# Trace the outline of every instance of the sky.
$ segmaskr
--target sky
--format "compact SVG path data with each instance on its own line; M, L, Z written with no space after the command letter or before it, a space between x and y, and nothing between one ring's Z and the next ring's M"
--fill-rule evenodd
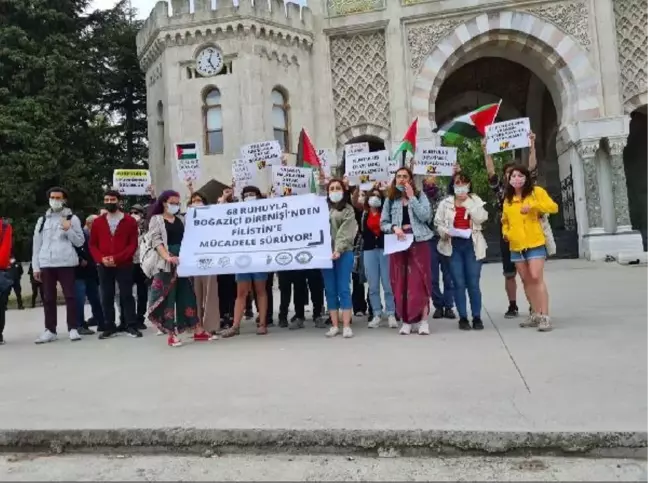
M137 19L146 19L155 5L158 0L131 0L133 8L137 9ZM98 9L105 9L113 7L119 0L93 0L91 3L91 10Z

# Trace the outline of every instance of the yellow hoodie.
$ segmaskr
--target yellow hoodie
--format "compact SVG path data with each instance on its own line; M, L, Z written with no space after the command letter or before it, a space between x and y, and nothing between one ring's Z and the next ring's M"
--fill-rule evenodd
M558 212L558 206L543 188L536 186L531 194L523 200L518 196L514 196L510 203L506 198L503 205L502 222L502 232L505 239L509 242L510 250L517 252L537 247L544 246L546 242L540 219L545 214L554 214ZM524 205L529 206L529 212L525 214L520 213Z

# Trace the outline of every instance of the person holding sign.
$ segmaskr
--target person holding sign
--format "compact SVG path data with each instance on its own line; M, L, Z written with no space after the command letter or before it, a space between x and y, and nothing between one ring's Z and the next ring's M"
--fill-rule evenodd
M228 338L240 335L240 325L245 311L248 295L254 290L259 316L259 320L257 326L257 335L266 335L268 332L267 326L268 298L266 285L268 277L268 273L264 272L256 272L252 273L240 273L236 274L237 291L234 310L234 316L233 325L221 333L221 337ZM245 186L241 193L244 202L250 202L263 198L261 191L256 186Z
M349 192L342 180L335 178L329 182L327 189L330 226L333 254L332 252L333 267L329 269L323 269L322 273L324 280L325 294L330 315L332 326L326 334L327 337L336 337L339 333L339 320L341 311L343 326L343 338L353 338L353 333L350 326L352 317L351 282L351 277L354 261L353 246L358 227Z
M380 221L384 199L383 194L378 187L378 182L373 190L369 191L365 197L361 223L362 251L364 269L369 287L369 300L374 315L368 324L368 328L378 328L382 321L382 316L387 317L389 328L398 328L398 323L395 317L395 306L389 274L389 259L384 253L384 235L381 230ZM380 291L381 282L384 295L385 306L383 312Z
M529 170L525 167L520 165L512 168L505 195L502 218L502 235L509 245L511 252L511 258L521 278L533 312L528 320L520 324L521 327L536 327L540 331L551 331L552 327L548 312L548 294L543 275L545 260L547 256L546 240L541 220L541 216L558 213L558 206L543 188L534 185Z
M210 341L212 337L202 326L198 317L196 299L190 279L177 276L177 267L180 262L178 256L184 233L184 221L178 215L180 208L180 194L168 189L161 194L152 210L152 217L149 223L149 231L145 236L141 253L142 270L152 279L150 293L149 319L159 330L168 335L167 343L171 348L182 345L178 335L188 330L194 330L194 341Z
M455 302L459 316L459 330L471 330L467 315L466 291L468 292L473 317L472 328L481 331L484 327L481 317L482 299L480 287L481 266L486 254L487 245L482 232L482 224L488 219L488 214L484 207L485 203L471 190L471 181L468 175L462 172L457 172L453 178L453 189L454 195L449 196L441 202L435 214L434 225L440 237L438 244L439 253L450 258L450 268L453 280Z
M384 204L381 217L381 228L384 233L393 234L405 243L406 234L413 234L413 243L405 250L391 254L389 260L390 280L395 299L396 312L403 322L400 331L400 335L410 335L413 325L417 323L419 335L429 335L429 325L427 320L429 313L429 302L432 292L430 249L428 241L434 236L428 225L431 214L430 204L426 195L415 187L412 171L408 168L402 167L396 172L388 193L388 199Z

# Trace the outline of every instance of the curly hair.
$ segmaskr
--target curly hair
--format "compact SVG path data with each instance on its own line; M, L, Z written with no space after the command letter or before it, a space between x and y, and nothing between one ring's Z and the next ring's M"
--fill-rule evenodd
M172 197L176 197L180 198L180 194L176 191L172 190L164 190L159 196L155 203L151 212L151 215L158 215L164 213L164 204Z

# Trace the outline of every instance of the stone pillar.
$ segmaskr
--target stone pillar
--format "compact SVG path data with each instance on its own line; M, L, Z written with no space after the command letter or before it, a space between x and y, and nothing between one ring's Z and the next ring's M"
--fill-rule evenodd
M601 209L601 203L599 191L599 185L596 154L599 148L599 141L580 141L577 146L578 153L581 158L582 162L584 178L588 227L587 234L596 234L603 233Z
M609 157L612 174L612 190L617 232L626 232L632 230L632 225L630 219L626 177L623 159L623 152L626 142L625 138L620 137L609 139L605 138L602 144Z

